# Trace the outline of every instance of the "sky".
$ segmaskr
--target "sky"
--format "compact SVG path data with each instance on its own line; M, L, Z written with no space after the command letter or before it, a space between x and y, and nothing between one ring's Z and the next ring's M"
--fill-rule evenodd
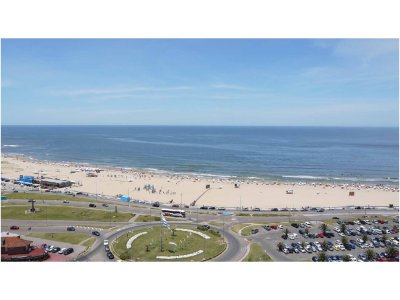
M287 126L399 126L399 40L393 39L121 39L1 39L1 113L3 125L200 125Z

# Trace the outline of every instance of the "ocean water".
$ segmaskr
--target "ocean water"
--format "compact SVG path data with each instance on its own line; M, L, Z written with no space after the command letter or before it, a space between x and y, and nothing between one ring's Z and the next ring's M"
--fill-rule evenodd
M321 182L326 181L347 182L398 183L399 171L399 128L280 127L233 127L145 126L2 126L1 149L3 153L18 153L42 160L87 163L102 166L128 167L177 173L221 176L252 177L276 180Z

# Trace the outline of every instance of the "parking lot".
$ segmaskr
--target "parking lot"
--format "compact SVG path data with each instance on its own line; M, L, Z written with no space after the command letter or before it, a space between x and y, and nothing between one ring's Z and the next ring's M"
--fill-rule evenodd
M291 225L266 225L260 226L259 231L252 234L252 238L261 242L265 249L280 260L289 261L316 261L322 258L324 252L326 261L341 261L345 260L354 261L384 261L391 260L387 252L388 247L394 247L398 251L399 247L398 230L398 219L385 219L373 218L375 219L343 220L330 220L328 227L325 231L325 235L321 228L322 222L317 221L313 222L295 223L291 223ZM366 252L371 249L374 253L373 259L367 257ZM277 246L281 246L280 252Z

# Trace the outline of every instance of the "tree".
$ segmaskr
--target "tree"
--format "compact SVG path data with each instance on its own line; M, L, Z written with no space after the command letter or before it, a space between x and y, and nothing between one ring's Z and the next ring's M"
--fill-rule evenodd
M302 240L301 245L304 249L306 245L305 241L304 240L303 242Z
M348 262L351 261L350 256L347 254L343 256L343 260L344 262Z
M290 232L288 228L285 228L285 232L284 230L285 236L287 239L288 235Z
M388 238L386 234L384 234L382 235L382 239L385 243L388 239Z
M326 233L327 229L328 231L328 228L327 224L323 223L322 223L320 227L325 237Z
M390 246L386 248L386 252L388 253L388 258L396 258L398 256L399 252L397 248L393 246Z
M309 228L305 228L305 233L308 234L309 234Z
M325 252L319 252L318 255L318 261L323 262L327 260L327 256L326 256Z
M321 243L321 247L322 247L325 252L328 246L326 239L325 241L324 239Z
M367 258L368 261L371 261L375 259L376 255L376 253L371 249L367 249L369 250L366 250L365 254Z
M348 238L345 236L344 235L341 239L341 242L344 244L342 245L347 245L348 243Z
M343 233L346 229L346 224L342 223L340 226L341 233L342 231Z
M284 244L281 242L280 241L277 245L279 251L282 252L284 248Z
M368 239L369 239L367 235L363 235L362 239L364 243L368 241Z

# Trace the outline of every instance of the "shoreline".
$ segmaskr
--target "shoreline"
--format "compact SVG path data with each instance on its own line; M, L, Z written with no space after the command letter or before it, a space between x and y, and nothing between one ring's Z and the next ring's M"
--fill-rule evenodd
M241 182L254 181L271 184L277 183L288 184L310 184L323 185L327 184L340 185L346 185L355 187L362 186L374 187L379 186L394 188L399 187L399 179L390 177L384 178L365 178L360 180L354 177L345 177L341 178L337 177L302 175L282 175L272 178L253 176L246 176L199 173L195 172L176 172L168 170L164 170L153 168L143 168L127 166L119 166L107 164L83 162L63 161L43 160L34 158L34 157L18 153L2 153L1 154L2 159L7 157L14 158L21 157L31 162L53 165L68 166L106 169L116 171L129 171L141 173L147 173L156 175L175 176L225 180L235 180L235 182ZM384 181L379 181L380 179L389 180L388 182Z
M39 173L46 177L70 180L76 182L70 190L115 197L118 194L127 195L135 199L189 205L196 201L196 206L207 205L230 207L254 207L263 208L288 207L299 208L309 206L349 206L368 205L385 206L391 204L398 205L399 184L372 184L354 183L287 181L270 181L257 178L246 178L179 174L164 171L146 170L135 168L113 167L97 164L44 161L35 159L25 155L8 154L2 153L2 177L17 179L19 175L30 175L39 176ZM102 168L97 177L86 177L86 171L96 168ZM143 188L147 185L154 186L153 190ZM349 191L355 191L355 197L349 196ZM293 194L287 194L288 190L293 190ZM235 183L239 184L238 188L234 187ZM205 188L209 183L210 189Z

